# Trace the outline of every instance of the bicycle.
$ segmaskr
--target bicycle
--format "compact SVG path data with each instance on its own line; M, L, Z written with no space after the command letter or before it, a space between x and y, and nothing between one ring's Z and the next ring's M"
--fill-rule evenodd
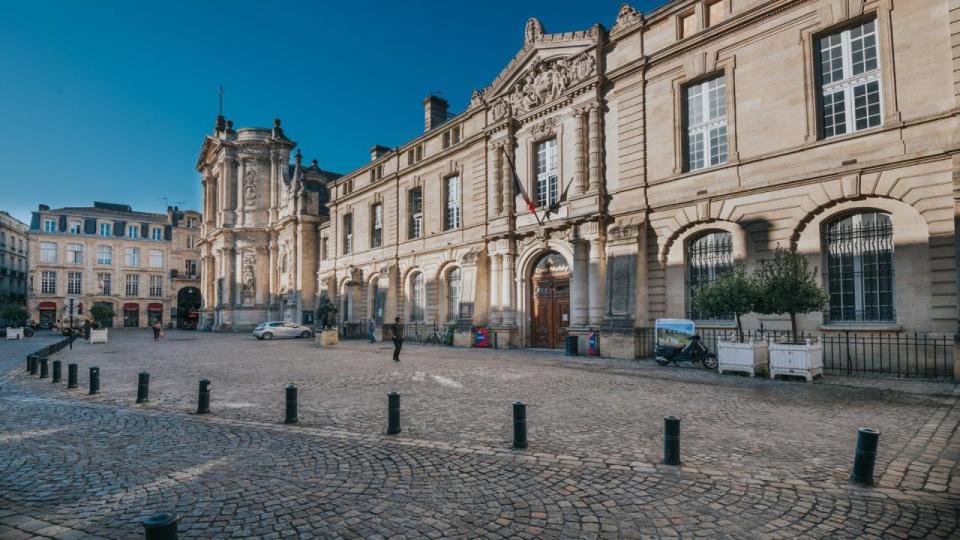
M435 325L432 331L426 338L423 342L432 345L438 345L444 342L444 337Z

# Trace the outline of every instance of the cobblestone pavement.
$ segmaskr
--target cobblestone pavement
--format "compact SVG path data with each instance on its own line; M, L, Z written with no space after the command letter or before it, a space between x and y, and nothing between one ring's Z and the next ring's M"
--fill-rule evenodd
M571 537L628 538L679 536L756 538L837 537L948 537L960 534L960 408L953 384L829 378L828 384L757 380L648 363L574 363L551 352L467 350L409 345L400 364L392 362L387 345L350 342L328 351L301 340L258 342L248 336L172 332L158 344L141 331L113 331L109 345L78 344L55 357L80 364L80 390L24 375L23 361L0 346L0 538L103 536L122 539L140 535L139 519L156 510L179 511L184 537ZM859 426L876 427L882 431L875 489L855 486L847 481ZM662 417L670 413L683 419L683 467L662 466ZM510 403L518 398L528 403L529 450L511 451ZM386 394L394 389L402 395L403 434L386 436ZM300 388L300 425L283 425L283 387L292 381ZM195 415L198 379L212 380L212 415ZM137 372L151 373L150 404L135 406ZM88 367L101 367L101 395L86 395Z

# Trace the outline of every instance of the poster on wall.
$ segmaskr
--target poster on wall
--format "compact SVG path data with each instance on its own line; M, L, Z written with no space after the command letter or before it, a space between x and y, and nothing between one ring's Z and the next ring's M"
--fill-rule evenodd
M476 327L474 330L474 342L473 346L479 348L490 348L489 333L489 329L486 327Z

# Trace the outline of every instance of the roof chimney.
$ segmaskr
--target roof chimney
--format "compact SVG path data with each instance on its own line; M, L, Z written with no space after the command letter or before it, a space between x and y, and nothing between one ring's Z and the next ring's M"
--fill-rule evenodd
M446 121L448 117L448 102L444 99L434 95L429 95L424 99L425 125L425 132L430 130L440 125Z
M51 208L48 205L44 204L39 204L38 209L40 211L47 211Z
M387 154L390 150L390 148L383 146L378 144L373 146L370 150L371 156L371 161L374 161Z

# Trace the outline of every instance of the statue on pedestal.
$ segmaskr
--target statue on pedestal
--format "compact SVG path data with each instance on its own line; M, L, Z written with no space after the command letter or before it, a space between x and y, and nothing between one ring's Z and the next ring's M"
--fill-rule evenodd
M321 296L316 313L315 323L320 329L325 330L333 328L336 323L336 317L338 310L337 306L328 297L325 292Z

